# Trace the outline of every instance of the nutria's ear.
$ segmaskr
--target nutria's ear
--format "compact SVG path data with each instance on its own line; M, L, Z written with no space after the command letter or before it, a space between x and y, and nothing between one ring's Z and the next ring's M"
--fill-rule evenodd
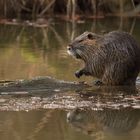
M94 39L94 38L93 34L90 33L87 35L88 39L92 39L90 40Z

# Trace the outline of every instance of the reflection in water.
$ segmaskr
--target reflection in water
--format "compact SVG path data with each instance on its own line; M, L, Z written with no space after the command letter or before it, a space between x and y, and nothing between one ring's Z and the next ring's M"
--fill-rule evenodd
M66 121L66 112L61 110L40 110L40 111L20 112L0 112L0 139L3 140L48 140L68 140L66 139L75 140L79 139L83 140L88 139L86 140L91 140L91 138L87 136L80 133L75 132L74 130L70 128Z
M127 135L136 128L139 122L140 118L140 110L136 109L128 108L123 108L119 110L109 109L98 110L82 109L78 109L78 108L74 110L69 112L67 115L67 119L68 121L74 128L79 130L83 132L92 136L96 136L97 137L97 134L105 133L107 132L112 133L112 134L117 136L118 135L126 134L127 132ZM100 138L96 138L99 139L101 139ZM98 136L100 137L100 135Z
M67 121L74 129L90 136L94 137L95 140L102 140L109 139L113 140L119 138L119 140L139 139L140 137L139 133L133 134L138 128L139 130L140 122L140 110L139 106L140 106L139 94L140 92L134 87L103 87L101 88L96 89L98 90L79 91L77 92L84 101L89 99L89 100L93 103L88 106L80 107L78 107L72 110L67 113ZM94 106L93 108L93 104L97 104Z
M140 115L140 111L136 109L128 108L123 109L119 110L110 109L100 110L80 109L76 109L68 112L61 110L42 110L38 111L20 112L0 112L0 139L3 140L26 140L24 139L31 140L47 140L45 139L54 140L52 139L59 140L78 140L76 139L85 140L93 140L91 139L100 140L117 140L115 139L124 140L139 140L140 138L139 132L140 126L140 120L139 122Z
M128 132L134 129L136 126L140 118L140 111L136 109L129 108L125 108L118 110L108 109L98 110L98 111L79 109L78 108L68 113L67 116L68 121L74 125L72 126L74 126L80 129L86 129L84 130L88 132L87 133L91 134L91 132L94 132L94 129L98 129L100 128L101 130L113 132L117 134L120 133Z

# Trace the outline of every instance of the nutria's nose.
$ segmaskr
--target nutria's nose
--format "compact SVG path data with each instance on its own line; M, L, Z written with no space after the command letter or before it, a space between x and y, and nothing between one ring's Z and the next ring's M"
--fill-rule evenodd
M71 47L69 46L67 46L67 50L71 50Z

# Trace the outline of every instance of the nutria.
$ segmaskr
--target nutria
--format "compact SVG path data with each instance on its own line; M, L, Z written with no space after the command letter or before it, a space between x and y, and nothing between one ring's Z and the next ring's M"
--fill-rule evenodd
M106 85L135 85L136 79L140 70L140 48L133 37L129 34L125 32L117 31L113 31L104 35L100 35L90 32L85 32L79 36L73 41L69 44L67 48L70 55L72 55L78 59L82 59L85 63L85 67L75 73L76 77L78 77L78 78L83 75L89 75L95 77L96 77L101 80L102 83Z

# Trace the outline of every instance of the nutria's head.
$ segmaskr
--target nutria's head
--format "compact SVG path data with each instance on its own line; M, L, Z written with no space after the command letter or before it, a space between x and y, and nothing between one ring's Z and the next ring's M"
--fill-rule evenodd
M90 32L85 32L79 36L75 38L75 40L70 43L67 48L68 54L69 54L79 59L85 60L89 58L90 55L93 55L94 52L97 47L96 41L98 41L96 40L102 37L94 33Z

